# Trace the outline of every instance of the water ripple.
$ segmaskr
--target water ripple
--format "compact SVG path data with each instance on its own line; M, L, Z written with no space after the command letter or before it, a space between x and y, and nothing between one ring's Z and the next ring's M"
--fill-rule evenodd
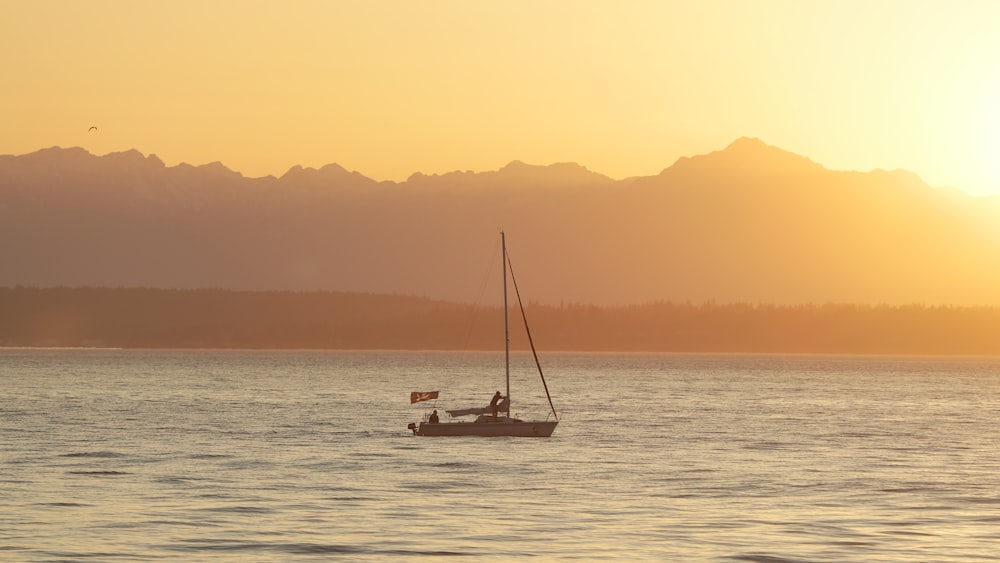
M553 437L545 440L487 439L426 440L405 429L427 409L407 402L412 386L443 389L441 402L475 400L497 371L495 354L187 351L0 352L0 412L18 414L4 417L0 541L4 561L91 560L181 560L261 563L278 560L327 559L378 561L400 558L517 560L732 561L763 563L839 561L996 561L1000 473L995 441L1000 432L1000 360L644 355L562 355L546 370L553 396L572 405ZM511 369L518 382L519 410L544 413L548 402L527 392L537 381L529 370Z

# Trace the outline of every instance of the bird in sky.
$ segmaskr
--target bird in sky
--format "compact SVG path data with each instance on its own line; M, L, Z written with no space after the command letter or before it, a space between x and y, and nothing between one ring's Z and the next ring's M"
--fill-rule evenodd
M90 131L96 131L97 129L97 127L96 126L92 126L88 129L88 133Z

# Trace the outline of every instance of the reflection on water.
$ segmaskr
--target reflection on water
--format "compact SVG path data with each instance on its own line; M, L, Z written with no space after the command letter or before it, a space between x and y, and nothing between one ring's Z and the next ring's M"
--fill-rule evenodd
M478 353L29 351L0 350L0 558L13 561L147 559L263 561L343 557L354 561L410 557L786 561L992 561L1000 531L1000 360L956 359L644 355L552 355L542 358L561 422L552 439L416 438L405 427L429 410L487 402L502 378L502 358ZM514 369L514 412L544 418L548 406L528 357L518 357ZM410 390L441 389L438 404L408 404Z

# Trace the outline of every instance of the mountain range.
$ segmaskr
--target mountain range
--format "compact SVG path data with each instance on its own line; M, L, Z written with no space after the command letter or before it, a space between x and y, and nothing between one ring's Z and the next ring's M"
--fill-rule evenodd
M0 156L0 286L210 288L253 290L328 290L415 295L462 303L479 301L485 281L499 277L498 230L506 230L509 250L525 298L538 302L613 305L661 301L722 302L1000 305L1000 196L985 197L932 187L907 171L836 171L756 139L742 138L717 152L682 158L657 175L616 180L571 163L537 166L515 161L496 171L413 175L404 182L380 182L332 163L319 169L294 167L280 177L247 178L221 164L166 166L157 156L131 151L95 156L80 148L48 148L30 154Z

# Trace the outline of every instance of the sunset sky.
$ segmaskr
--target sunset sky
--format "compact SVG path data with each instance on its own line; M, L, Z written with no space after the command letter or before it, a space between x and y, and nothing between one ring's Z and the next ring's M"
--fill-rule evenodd
M3 65L0 74L0 154L22 154L53 146L80 146L96 154L132 149L156 154L169 165L218 161L248 176L281 175L294 164L317 167L334 162L378 180L402 180L415 172L442 173L454 170L494 170L515 159L535 164L574 161L614 178L656 174L682 156L719 150L738 137L749 136L808 157L831 169L903 168L917 173L932 185L958 187L975 194L1000 193L1000 2L891 0L575 1L130 1L1 0L0 43Z

